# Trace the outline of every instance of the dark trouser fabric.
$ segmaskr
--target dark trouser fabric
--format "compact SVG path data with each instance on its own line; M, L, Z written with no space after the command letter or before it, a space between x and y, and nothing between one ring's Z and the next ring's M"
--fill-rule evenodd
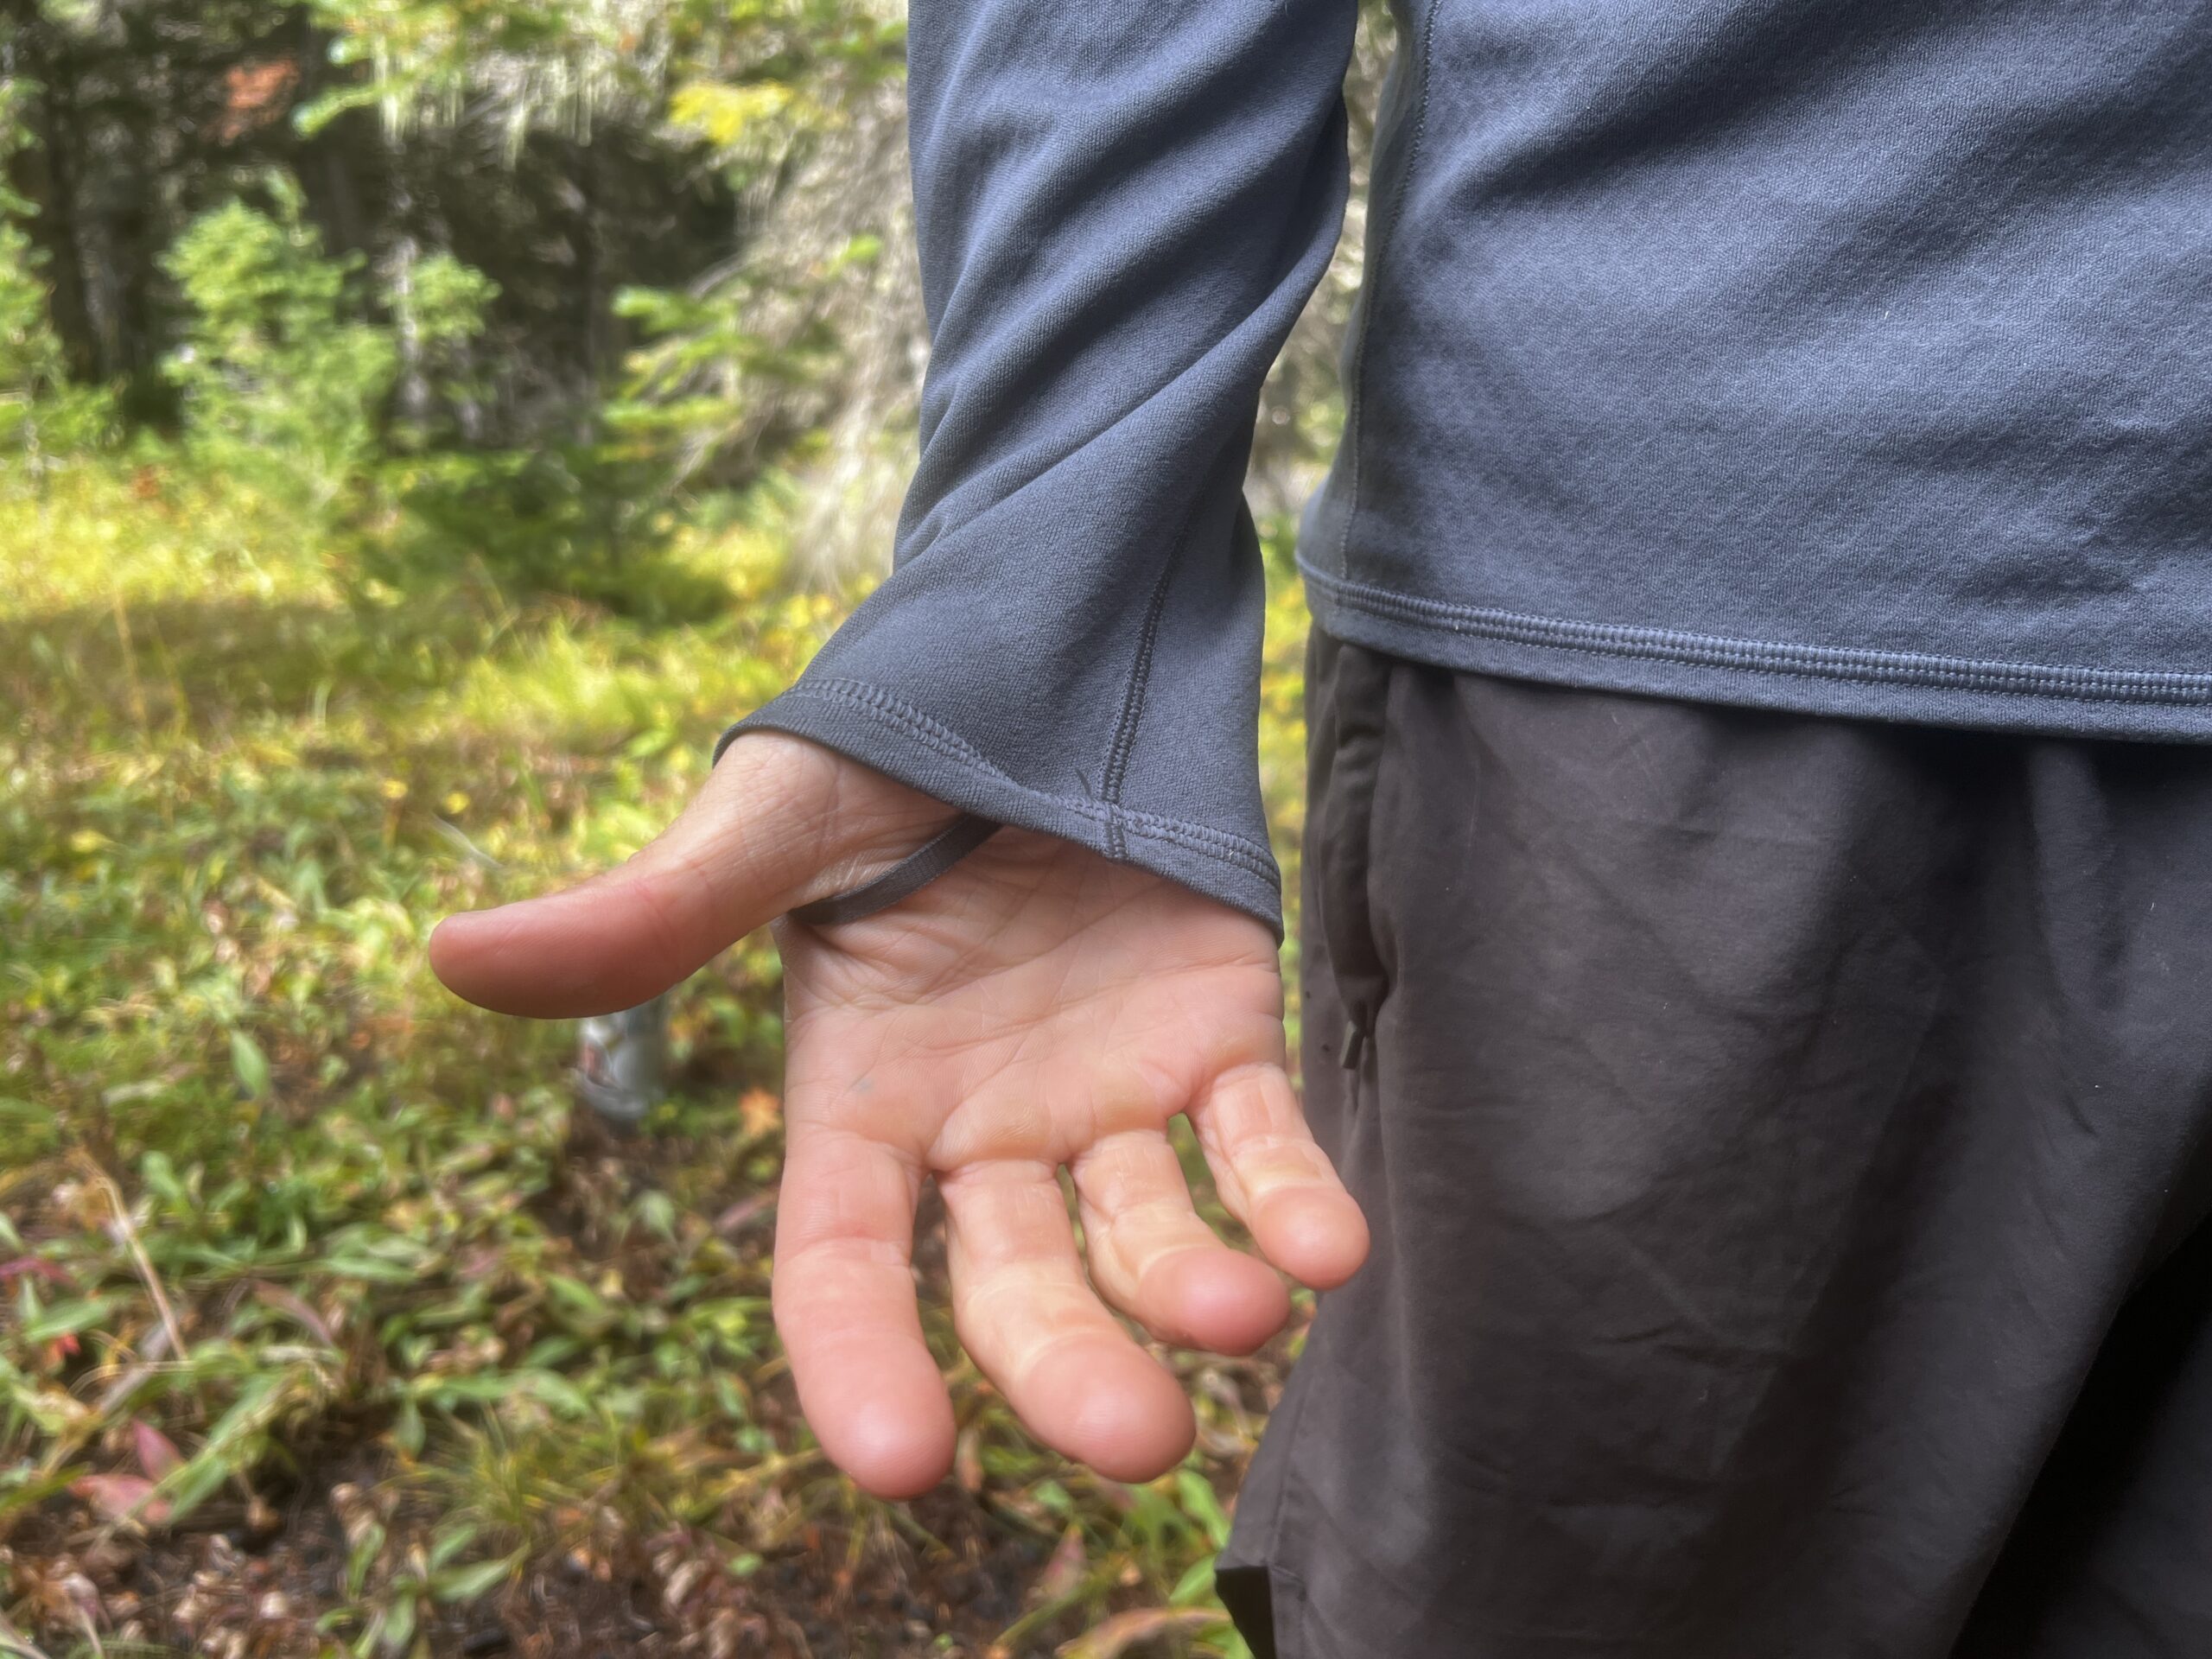
M1452 674L1319 639L1312 660L1313 773L1302 966L1307 1108L1375 1229L1371 1262L1323 1306L1241 1497L1221 1587L1262 1659L2150 1659L2212 1650L2212 749L1988 734L1700 707Z

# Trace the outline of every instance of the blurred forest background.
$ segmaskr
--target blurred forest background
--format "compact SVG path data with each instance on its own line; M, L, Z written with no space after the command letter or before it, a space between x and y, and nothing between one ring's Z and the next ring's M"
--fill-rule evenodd
M1099 1479L1035 1450L931 1316L963 1424L955 1481L911 1506L868 1501L828 1470L792 1410L766 1313L778 1147L779 997L773 951L750 940L671 999L670 1092L636 1135L617 1135L575 1103L575 1030L498 1020L453 1004L423 970L421 941L443 912L534 890L626 855L697 785L715 732L784 684L884 566L925 359L904 166L902 9L892 0L9 0L0 44L0 1656L400 1656L1236 1654L1209 1580L1236 1481L1296 1346L1296 1331L1253 1361L1179 1360L1200 1407L1201 1443L1182 1470L1142 1490ZM1295 875L1303 613L1288 571L1289 518L1336 435L1336 348L1358 273L1358 202L1342 252L1268 386L1251 482L1274 580L1262 753L1285 866ZM1350 91L1363 156L1391 33L1379 10L1363 26Z

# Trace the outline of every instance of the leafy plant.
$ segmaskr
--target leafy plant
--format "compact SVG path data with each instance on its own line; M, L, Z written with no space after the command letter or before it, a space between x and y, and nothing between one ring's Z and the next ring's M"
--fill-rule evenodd
M498 284L446 251L396 260L385 282L385 296L400 356L404 401L397 435L404 449L420 451L468 436L479 423L475 416L492 392L488 377L473 348L484 332L486 309L499 295Z
M289 179L274 174L266 181L276 210L269 214L234 199L196 219L162 262L190 308L182 343L168 359L167 372L183 397L189 451L205 465L249 480L315 522L325 521L357 493L378 451L379 413L398 370L398 353L389 331L359 320L359 258L327 257L319 233L302 218L302 198Z

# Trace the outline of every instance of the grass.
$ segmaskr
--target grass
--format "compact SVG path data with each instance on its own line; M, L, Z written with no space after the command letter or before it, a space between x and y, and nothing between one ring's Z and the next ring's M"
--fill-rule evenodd
M1095 1478L1036 1449L929 1313L963 1425L957 1479L911 1506L872 1502L829 1469L794 1412L767 1315L768 1248L779 1152L778 965L764 939L746 941L672 999L674 1091L638 1136L617 1139L572 1102L573 1029L501 1020L454 1003L426 974L420 944L436 917L602 867L645 841L700 780L714 733L787 682L850 599L794 591L785 579L788 505L768 493L712 524L673 523L624 580L645 601L628 610L517 588L465 555L380 561L405 525L325 536L155 454L0 482L0 1653L253 1656L636 1653L880 1655L1242 1651L1211 1598L1209 1568L1238 1473L1279 1387L1289 1341L1250 1362L1179 1357L1202 1419L1199 1449L1171 1477L1136 1490ZM1296 833L1299 601L1276 583L1262 756L1281 836ZM925 1276L942 1286L941 1249L925 1233Z

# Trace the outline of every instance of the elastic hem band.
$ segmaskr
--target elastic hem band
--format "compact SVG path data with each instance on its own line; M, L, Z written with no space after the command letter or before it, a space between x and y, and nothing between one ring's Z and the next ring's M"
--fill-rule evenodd
M742 731L775 730L821 743L963 811L995 823L1058 836L1107 856L1146 868L1249 914L1281 938L1279 873L1268 847L1230 831L1084 798L1051 794L1016 780L950 728L877 686L828 676L804 678L724 733L713 751L717 759Z
M1856 648L1805 645L1727 638L1656 627L1577 622L1401 594L1332 576L1301 561L1303 578L1335 603L1389 620L1522 645L1669 661L1699 666L1854 682L2117 702L2212 705L2212 673L2182 671L2138 671L2018 663Z

